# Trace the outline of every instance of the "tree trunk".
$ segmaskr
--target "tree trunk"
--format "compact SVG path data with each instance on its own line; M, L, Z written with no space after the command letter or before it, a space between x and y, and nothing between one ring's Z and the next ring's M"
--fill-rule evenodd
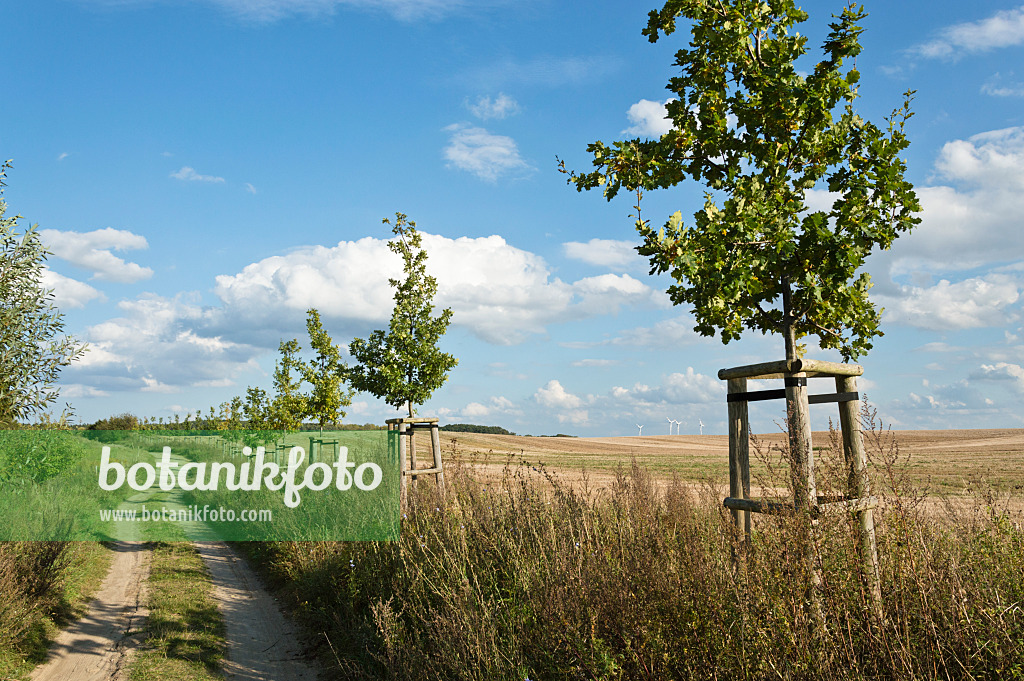
M410 469L415 471L417 467L417 463L415 441L415 430L410 423L408 431L409 435L409 457ZM410 419L413 418L413 406L411 400L407 400L407 405ZM416 476L411 476L411 483L415 488L417 481Z
M815 568L815 556L812 529L812 515L817 499L813 470L813 453L806 380L805 374L790 375L787 370L785 381L786 385L787 426L789 438L791 462L791 477L795 510L799 517L800 539L802 544L804 568L807 578L807 601L817 634L821 635L825 629L819 590L821 579ZM797 361L795 326L796 319L793 314L790 284L788 278L783 278L783 328L787 364Z
M782 330L785 342L785 358L789 363L796 360L795 320L792 316L792 312L791 289L788 276L783 279L783 313Z

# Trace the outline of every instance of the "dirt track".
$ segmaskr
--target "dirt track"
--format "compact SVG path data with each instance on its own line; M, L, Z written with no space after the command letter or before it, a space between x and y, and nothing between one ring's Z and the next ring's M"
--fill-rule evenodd
M34 670L30 677L34 681L85 681L106 680L119 681L126 678L126 666L132 651L139 643L138 636L146 614L144 607L145 583L148 578L150 554L142 542L118 542L112 547L116 554L108 574L95 598L89 605L88 613L61 632L51 647L48 661Z
M143 542L119 542L113 546L116 556L96 598L90 603L88 613L60 633L51 647L48 661L34 670L30 677L34 681L122 681L126 679L132 651L137 648L147 612L144 607L146 582L149 574L150 552ZM225 678L249 681L315 681L317 675L314 667L302 659L296 631L244 561L224 542L202 541L194 544L212 574L214 597L225 620L228 652L224 664Z
M228 654L223 667L227 678L249 681L314 681L317 675L315 669L300 657L301 650L295 628L283 616L276 602L262 586L257 577L243 560L224 541L195 542L196 548L210 571L214 585L214 597L225 620Z

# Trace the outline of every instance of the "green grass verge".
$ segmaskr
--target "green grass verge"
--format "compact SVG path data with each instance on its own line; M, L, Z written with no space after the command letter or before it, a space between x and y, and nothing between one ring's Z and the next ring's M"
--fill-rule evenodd
M205 681L222 679L221 663L226 650L225 625L212 595L212 581L204 564L192 544L186 541L154 542L147 599L149 613L145 627L146 637L142 646L130 663L129 677L130 681ZM160 536L166 536L173 529L160 528Z
M13 615L12 621L0 623L0 630L4 643L0 647L0 679L24 679L34 667L45 661L50 644L61 628L85 614L89 602L102 583L108 571L113 555L103 544L92 542L73 542L62 545L61 555L53 563L57 568L56 579L41 593L19 579L2 590L3 603L0 609L6 615ZM2 544L3 558L13 564L33 561L44 545L33 543L11 543Z

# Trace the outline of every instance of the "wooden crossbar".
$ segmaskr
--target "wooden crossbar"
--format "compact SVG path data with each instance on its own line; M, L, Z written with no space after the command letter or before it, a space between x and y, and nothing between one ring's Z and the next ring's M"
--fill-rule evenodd
M859 392L844 392L842 393L820 394L812 395L808 395L808 404L836 403L859 401Z
M781 502L759 499L750 499L726 497L722 505L729 509L768 514L788 513L793 512L795 508L793 502ZM878 507L878 500L875 496L864 498L819 502L816 507L816 512L837 511L858 512Z
M725 380L741 378L753 379L772 378L782 378L788 375L803 373L809 377L820 376L834 377L859 376L863 374L863 369L860 365L808 359L799 359L791 361L782 360L723 369L718 372L719 380Z
M406 476L414 476L434 474L439 474L443 473L443 469L440 466L435 468L417 469L408 469L402 472Z
M727 394L727 402L746 402L761 401L786 398L786 389L781 389L733 393ZM859 400L859 392L844 392L842 393L814 394L806 396L809 404L835 403Z

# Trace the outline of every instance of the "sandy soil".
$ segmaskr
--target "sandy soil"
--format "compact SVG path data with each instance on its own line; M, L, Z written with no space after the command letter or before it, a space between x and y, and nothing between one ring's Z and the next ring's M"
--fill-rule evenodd
M109 571L95 599L90 603L87 615L74 623L60 633L50 650L48 661L34 670L30 677L34 681L88 681L108 680L119 681L126 678L125 670L130 654L138 645L141 626L147 613L143 607L150 555L144 544L137 542L118 542L112 547L116 554Z
M242 559L224 542L203 541L194 543L210 571L214 585L214 595L226 623L228 652L224 667L227 678L249 681L315 681L317 674L313 666L301 658L296 628L283 616L276 602L262 586L255 574Z

